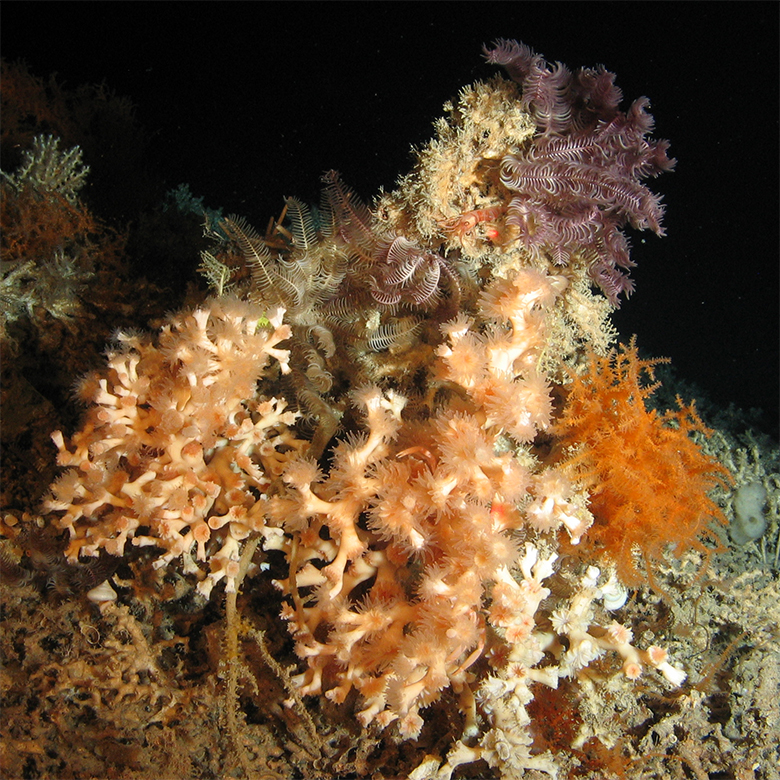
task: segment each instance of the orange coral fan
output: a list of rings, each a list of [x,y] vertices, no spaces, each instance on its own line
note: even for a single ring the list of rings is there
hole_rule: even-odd
[[[723,465],[704,455],[689,435],[693,430],[709,435],[693,406],[685,407],[678,397],[679,410],[660,414],[645,407],[645,400],[656,388],[654,365],[668,360],[639,360],[633,338],[630,344],[604,358],[591,354],[588,370],[574,377],[568,388],[569,396],[556,430],[564,445],[572,446],[564,465],[589,487],[594,523],[582,540],[579,552],[610,558],[624,584],[637,585],[642,580],[633,554],[638,550],[646,563],[649,581],[653,583],[651,564],[660,560],[667,545],[674,544],[677,556],[689,548],[710,552],[703,539],[716,537],[707,524],[712,516],[725,523],[722,511],[707,494],[713,487],[730,481],[731,475]]]
[[[77,246],[84,247],[99,230],[97,221],[81,202],[71,203],[60,193],[48,191],[39,194],[30,186],[18,193],[4,187],[0,191],[0,223],[3,229],[2,246],[3,258],[10,263],[33,259],[48,263],[58,249],[71,251]]]

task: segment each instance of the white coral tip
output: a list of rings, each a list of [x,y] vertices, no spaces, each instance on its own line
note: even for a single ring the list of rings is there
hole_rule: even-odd
[[[269,321],[274,328],[278,328],[282,325],[284,314],[286,313],[286,309],[282,306],[278,306],[274,311],[268,313],[267,317]]]
[[[683,670],[673,666],[667,662],[664,662],[657,667],[658,669],[669,682],[676,686],[681,685],[687,677],[687,673],[683,671]]]

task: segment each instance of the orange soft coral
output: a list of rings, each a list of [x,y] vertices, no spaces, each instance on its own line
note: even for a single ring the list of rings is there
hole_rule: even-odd
[[[702,540],[716,538],[708,523],[714,517],[725,523],[724,515],[707,493],[714,487],[731,479],[727,469],[704,454],[688,434],[697,431],[709,434],[692,405],[687,408],[678,400],[681,409],[660,414],[645,407],[645,399],[655,391],[654,365],[665,360],[639,360],[634,341],[606,357],[591,356],[587,371],[574,377],[568,388],[568,397],[557,430],[563,444],[571,448],[564,466],[588,486],[594,523],[583,538],[579,552],[608,558],[616,565],[618,575],[627,585],[637,585],[642,579],[633,553],[638,550],[645,562],[648,579],[653,583],[652,563],[659,561],[667,545],[674,544],[677,556],[689,548],[709,550]]]
[[[4,186],[0,191],[0,223],[3,229],[2,248],[4,260],[11,263],[33,260],[43,263],[50,262],[58,249],[75,255],[85,247],[90,248],[90,240],[99,230],[98,222],[81,202],[72,203],[60,193],[51,191],[39,192],[28,186],[18,193]]]

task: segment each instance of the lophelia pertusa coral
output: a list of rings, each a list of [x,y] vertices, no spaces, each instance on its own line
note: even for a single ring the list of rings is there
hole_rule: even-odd
[[[66,444],[59,430],[52,435],[59,451],[58,463],[68,469],[53,486],[45,508],[62,512],[56,522],[71,535],[66,555],[72,560],[104,550],[112,555],[124,555],[126,544],[155,546],[163,551],[153,564],[157,569],[180,557],[186,571],[199,572],[196,561],[209,563],[209,575],[201,578],[197,589],[206,596],[216,582],[225,577],[229,591],[236,575],[240,542],[253,532],[262,532],[265,525],[255,493],[267,486],[283,455],[276,448],[290,443],[286,428],[297,416],[280,399],[256,397],[256,385],[271,357],[286,371],[288,353],[275,345],[289,336],[289,327],[281,324],[282,311],[271,315],[270,327],[260,325],[265,315],[256,307],[233,299],[209,300],[196,310],[175,315],[164,325],[156,343],[147,336],[119,332],[116,347],[109,352],[107,375],[85,377],[78,391],[91,404],[83,429]]]
[[[579,378],[584,356],[602,362],[614,335],[607,316],[629,284],[615,268],[629,265],[623,227],[661,229],[659,200],[638,180],[669,167],[664,144],[645,140],[651,124],[642,101],[622,115],[611,73],[552,69],[523,45],[500,42],[490,55],[523,87],[500,78],[465,89],[413,171],[369,210],[334,172],[326,175],[324,207],[318,215],[294,198],[286,200],[291,221],[261,236],[236,216],[223,222],[216,252],[203,256],[211,276],[233,293],[170,317],[156,338],[120,332],[105,374],[84,379],[80,393],[90,406],[83,428],[69,441],[56,432],[60,464],[69,469],[53,486],[45,507],[70,534],[67,556],[127,555],[131,546],[160,549],[153,567],[181,566],[205,597],[222,578],[234,593],[246,539],[284,556],[284,573],[275,580],[302,669],[292,682],[296,695],[323,695],[341,704],[354,692],[361,725],[391,726],[406,740],[420,735],[427,707],[451,689],[462,713],[462,736],[445,759],[423,762],[414,776],[446,778],[462,763],[483,759],[509,777],[531,768],[556,774],[556,757],[533,750],[527,706],[542,687],[581,677],[599,659],[631,681],[653,668],[675,686],[686,678],[662,648],[635,646],[632,629],[607,615],[625,601],[622,558],[596,557],[587,542],[594,526],[601,528],[614,492],[593,462],[606,442],[591,426],[580,437],[586,395],[614,419],[611,447],[620,448],[635,412],[613,402],[613,383]],[[650,425],[634,432],[631,447],[652,449],[653,457],[635,459],[636,469],[666,467],[696,514],[715,511],[705,494],[720,471],[695,449],[682,416],[675,434]],[[673,439],[686,456],[658,447],[659,436]],[[569,560],[559,560],[561,538],[568,539]]]

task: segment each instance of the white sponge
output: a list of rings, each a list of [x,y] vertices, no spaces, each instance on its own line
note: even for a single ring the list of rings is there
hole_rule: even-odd
[[[741,486],[736,492],[733,501],[734,515],[729,530],[732,541],[738,545],[743,545],[750,541],[757,539],[764,533],[767,524],[764,515],[764,506],[767,496],[765,488],[758,482],[753,482]]]

